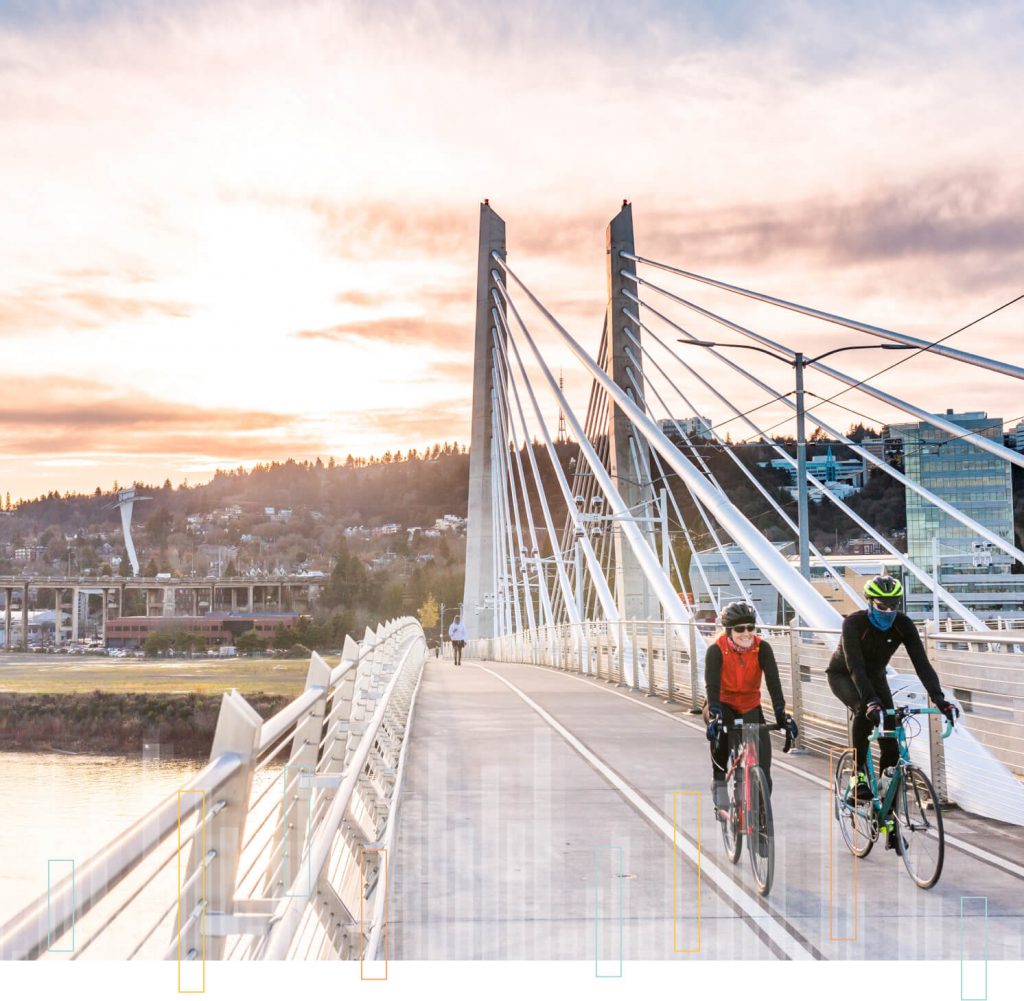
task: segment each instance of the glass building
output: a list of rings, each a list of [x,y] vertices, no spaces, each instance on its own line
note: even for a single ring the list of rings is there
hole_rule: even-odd
[[[1009,462],[923,422],[892,425],[889,434],[903,439],[904,471],[906,475],[1009,542],[1014,536],[1011,471]],[[982,614],[1021,609],[1023,577],[1010,578],[1011,558],[911,490],[906,490],[907,548],[912,561],[930,573],[937,550],[941,562],[940,581],[967,605]],[[1002,421],[983,412],[956,413],[947,409],[945,420],[1002,444]],[[908,611],[916,617],[930,616],[931,594],[914,581],[908,589]]]

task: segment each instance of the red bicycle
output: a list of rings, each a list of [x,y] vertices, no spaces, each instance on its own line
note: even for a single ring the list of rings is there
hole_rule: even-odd
[[[743,739],[730,738],[731,747],[724,781],[731,790],[728,807],[714,809],[720,823],[724,845],[730,861],[737,863],[741,853],[744,834],[747,838],[749,856],[756,885],[761,896],[768,896],[774,875],[774,844],[772,812],[767,777],[758,762],[757,751],[760,730],[786,730],[783,726],[744,721],[738,716],[730,727],[722,724],[722,735],[728,738],[730,731]],[[793,743],[788,731],[783,752],[787,754]]]

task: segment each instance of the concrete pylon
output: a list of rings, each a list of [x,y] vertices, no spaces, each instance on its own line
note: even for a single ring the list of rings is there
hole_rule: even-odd
[[[624,308],[634,308],[635,304],[624,295],[624,289],[638,295],[637,282],[620,275],[620,269],[634,270],[635,263],[621,257],[621,252],[635,253],[631,206],[626,202],[608,226],[606,236],[608,279],[608,307],[606,317],[608,344],[608,375],[631,397],[637,397],[626,369],[628,365],[641,392],[644,387],[641,354],[625,334],[627,327],[639,341],[641,333],[622,312]],[[608,404],[609,470],[616,488],[635,517],[651,517],[653,493],[649,477],[650,461],[647,439],[635,435],[628,416],[609,399]],[[648,620],[658,618],[658,604],[632,550],[617,524],[612,522],[615,568],[615,597],[620,616],[625,619]],[[641,523],[641,529],[647,539],[651,538],[650,523]],[[632,350],[637,362],[631,361],[626,354],[627,344]]]
[[[491,502],[492,398],[493,381],[491,360],[492,328],[492,290],[496,289],[490,272],[495,266],[491,254],[496,252],[503,260],[506,254],[505,223],[485,201],[481,206],[478,266],[477,302],[474,353],[473,402],[471,430],[467,534],[467,549],[463,617],[469,639],[493,637],[493,611],[484,596],[494,592],[495,563],[492,537],[496,522]]]

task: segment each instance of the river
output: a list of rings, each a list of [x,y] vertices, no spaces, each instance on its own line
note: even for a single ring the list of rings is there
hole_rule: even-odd
[[[78,866],[147,811],[183,785],[205,763],[190,760],[47,753],[0,753],[0,806],[4,812],[0,824],[0,926],[25,905],[47,891],[47,859],[74,859]]]

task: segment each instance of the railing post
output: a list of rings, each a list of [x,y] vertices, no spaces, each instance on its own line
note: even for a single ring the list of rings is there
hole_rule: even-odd
[[[790,665],[793,714],[798,730],[798,736],[795,743],[798,750],[804,750],[806,746],[805,724],[803,708],[802,685],[800,666],[801,647],[799,630],[791,623],[789,627],[790,635]]]
[[[283,841],[282,883],[286,889],[296,874],[305,845],[310,819],[313,788],[310,783],[318,765],[327,693],[330,681],[331,670],[318,654],[313,653],[310,658],[305,687],[306,692],[315,687],[323,688],[323,695],[315,704],[306,718],[297,726],[293,736],[290,757],[283,775],[283,802],[273,838],[272,864]],[[308,776],[305,783],[300,776]]]
[[[930,771],[931,780],[941,804],[945,805],[949,802],[944,750],[942,736],[942,730],[946,722],[944,717],[937,715],[929,715],[928,720]],[[925,637],[926,652],[930,661],[934,662],[937,653],[935,641],[926,630]]]
[[[224,800],[225,806],[210,820],[205,839],[198,838],[193,841],[182,882],[191,877],[200,865],[207,864],[205,878],[194,884],[195,892],[180,897],[181,925],[188,919],[187,904],[192,898],[208,914],[214,913],[228,915],[233,913],[242,843],[248,810],[262,718],[235,689],[223,696],[210,757],[211,761],[228,754],[238,755],[243,765],[226,784],[208,796],[205,805],[208,814],[216,804],[211,799]],[[183,959],[189,955],[210,960],[223,959],[226,936],[203,935],[206,923],[197,919],[181,937],[179,954]],[[201,808],[197,813],[197,824],[205,823]],[[210,852],[217,853],[206,863],[204,854]],[[176,941],[178,927],[176,923],[171,941]]]
[[[617,684],[624,684],[625,678],[624,672],[625,668],[625,660],[624,637],[625,630],[623,621],[620,616],[617,620],[617,649],[616,664],[618,672]]]
[[[634,618],[630,618],[630,644],[633,654],[633,675],[631,688],[636,692],[640,691],[640,654],[637,648],[637,620]]]
[[[647,636],[647,695],[652,698],[655,690],[654,685],[654,668],[653,645],[653,624],[650,620],[646,622]]]
[[[673,661],[673,631],[670,624],[666,619],[665,626],[664,647],[666,670],[666,685],[667,689],[666,698],[669,703],[674,702],[673,684],[674,680]]]
[[[691,618],[688,624],[689,651],[688,656],[689,660],[690,688],[691,705],[690,714],[698,714],[702,711],[698,699],[699,669],[697,651],[697,629],[696,622]]]

